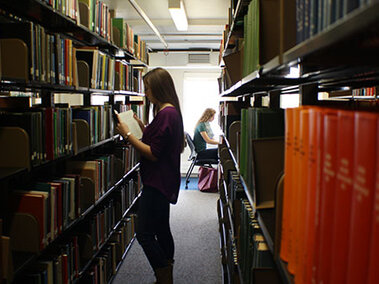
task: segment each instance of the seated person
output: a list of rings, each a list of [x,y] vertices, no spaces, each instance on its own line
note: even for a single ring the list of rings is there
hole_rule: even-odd
[[[196,125],[194,135],[194,143],[196,151],[198,154],[197,159],[218,159],[218,148],[208,149],[207,148],[206,144],[210,144],[217,145],[220,143],[213,139],[214,135],[212,130],[210,126],[210,122],[214,120],[214,118],[216,111],[211,108],[207,108],[202,115]]]

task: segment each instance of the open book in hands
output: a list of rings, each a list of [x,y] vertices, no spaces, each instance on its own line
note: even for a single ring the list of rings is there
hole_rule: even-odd
[[[134,114],[132,110],[129,110],[125,112],[118,113],[118,117],[120,120],[122,122],[128,125],[130,131],[137,139],[141,139],[143,133],[137,121],[134,117]]]

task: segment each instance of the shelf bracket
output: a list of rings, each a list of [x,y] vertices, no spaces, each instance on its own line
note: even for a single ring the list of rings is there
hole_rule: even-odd
[[[318,103],[318,83],[311,83],[307,84],[303,84],[299,86],[300,96],[300,105],[317,105]]]

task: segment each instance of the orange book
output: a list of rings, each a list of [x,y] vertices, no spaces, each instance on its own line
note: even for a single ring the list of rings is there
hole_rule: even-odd
[[[369,251],[370,251],[368,279],[368,284],[374,284],[379,283],[379,257],[378,259],[379,253],[379,241],[378,243],[379,237],[379,149],[377,146],[376,153],[376,171],[375,194],[373,216],[371,239],[370,243],[371,243]],[[376,144],[378,146],[379,141],[379,118],[377,119]]]
[[[374,199],[375,177],[375,169],[377,145],[376,137],[377,127],[377,115],[373,113],[361,112],[355,113],[355,125],[354,164],[354,175],[353,190],[351,212],[351,220],[349,244],[348,266],[347,271],[347,283],[351,284],[362,283],[366,283],[368,270],[369,251],[369,247],[371,232]]]
[[[309,243],[312,247],[312,255],[310,255],[311,259],[307,258],[310,262],[311,267],[310,271],[311,283],[317,283],[317,276],[319,253],[318,255],[320,228],[320,201],[322,194],[322,168],[324,156],[323,155],[324,150],[323,149],[324,145],[323,141],[324,137],[324,114],[328,109],[323,108],[319,108],[316,116],[317,124],[317,133],[316,133],[318,141],[317,150],[316,148],[317,153],[316,168],[317,166],[315,180],[316,182],[314,198],[314,227],[310,230],[313,230],[313,243]]]
[[[309,110],[309,144],[308,148],[307,179],[308,182],[306,188],[306,204],[304,212],[305,218],[304,247],[306,248],[304,251],[304,258],[301,267],[302,271],[303,283],[311,283],[313,262],[314,260],[315,242],[316,210],[318,186],[317,182],[318,178],[319,161],[321,138],[318,132],[321,124],[321,112],[319,108],[313,107]]]
[[[334,201],[334,221],[333,231],[331,235],[331,241],[332,245],[331,254],[332,259],[331,264],[330,279],[329,283],[346,283],[346,274],[348,251],[348,234],[350,227],[351,200],[353,184],[354,148],[354,112],[340,110],[338,114],[337,145],[337,160],[336,181],[336,185]]]
[[[295,108],[293,116],[293,150],[291,172],[291,184],[289,220],[288,257],[288,269],[290,273],[295,274],[296,270],[296,247],[297,243],[296,234],[297,211],[298,201],[298,191],[299,187],[298,180],[298,176],[300,156],[299,145],[300,147],[300,122],[299,124],[300,116],[300,112],[301,108]]]
[[[303,283],[303,270],[301,266],[304,260],[304,252],[305,248],[304,246],[305,220],[305,216],[304,212],[306,207],[306,194],[308,181],[307,178],[307,167],[309,151],[309,107],[303,107],[300,112],[299,141],[299,147],[298,172],[297,195],[298,201],[296,206],[297,210],[296,216],[295,245],[295,258],[296,266],[295,283]]]
[[[324,114],[324,125],[323,148],[323,162],[321,165],[321,187],[319,219],[318,259],[317,268],[317,277],[318,283],[328,283],[331,264],[331,237],[333,229],[334,203],[335,188],[336,184],[337,144],[337,135],[338,123],[337,110],[328,109]]]
[[[280,258],[288,263],[288,256],[289,222],[290,198],[291,182],[291,172],[293,149],[293,117],[294,109],[290,108],[285,110],[285,162],[284,167],[285,177],[284,182],[283,205],[282,216],[281,233]]]

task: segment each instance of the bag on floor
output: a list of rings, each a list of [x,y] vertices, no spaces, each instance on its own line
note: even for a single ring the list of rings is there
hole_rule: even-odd
[[[218,190],[218,186],[217,179],[218,177],[216,168],[201,166],[199,169],[199,173],[198,186],[199,190],[203,192],[217,192]]]

